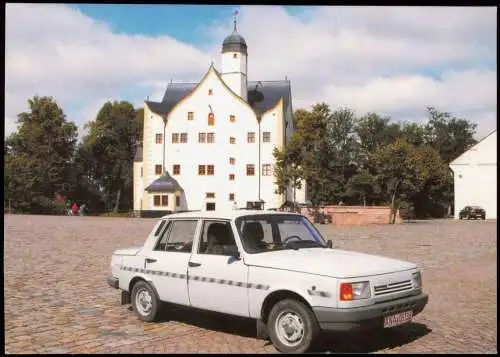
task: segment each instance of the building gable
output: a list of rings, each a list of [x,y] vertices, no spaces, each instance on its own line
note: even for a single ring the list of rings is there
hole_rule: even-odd
[[[495,130],[485,137],[476,144],[453,161],[450,164],[451,167],[461,165],[480,165],[495,164],[496,166],[497,160],[497,131]]]

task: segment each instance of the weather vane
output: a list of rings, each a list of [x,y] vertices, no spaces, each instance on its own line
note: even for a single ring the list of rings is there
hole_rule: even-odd
[[[236,31],[236,27],[237,21],[238,10],[236,10],[233,12],[234,24],[234,31]]]

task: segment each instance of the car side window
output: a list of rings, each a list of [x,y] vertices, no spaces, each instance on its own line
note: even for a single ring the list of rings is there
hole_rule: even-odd
[[[162,229],[165,225],[166,224],[166,220],[162,220],[158,226],[158,227],[155,231],[154,235],[155,237],[159,235],[161,233]]]
[[[168,236],[168,232],[170,228],[171,222],[163,221],[161,222],[157,230],[155,232],[155,236],[159,236],[159,237],[155,246],[154,251],[165,251],[166,249],[166,245]],[[162,230],[163,228],[163,234],[161,234]]]
[[[215,221],[205,220],[203,223],[203,229],[199,244],[198,251],[199,254],[220,255],[230,256],[239,251],[238,250],[232,230],[229,222],[221,221]]]
[[[161,251],[184,252],[190,253],[191,252],[198,221],[196,220],[175,220],[170,222],[169,226],[165,230],[157,245],[157,250]]]

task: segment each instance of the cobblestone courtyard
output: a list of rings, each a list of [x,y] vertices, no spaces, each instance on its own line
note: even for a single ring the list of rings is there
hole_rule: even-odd
[[[110,258],[113,250],[143,243],[156,220],[85,217],[67,217],[4,215],[4,248],[5,344],[7,353],[86,353],[216,352],[220,353],[243,352],[276,353],[269,341],[255,339],[255,324],[250,320],[209,313],[194,313],[186,309],[167,309],[159,323],[143,323],[125,306],[120,306],[120,292],[107,286],[104,280],[109,271]],[[496,222],[443,220],[411,223],[393,226],[383,225],[338,228],[330,226],[318,226],[326,237],[334,240],[334,247],[388,256],[418,263],[424,268],[423,279],[424,289],[430,296],[429,304],[413,323],[376,335],[339,335],[323,334],[314,350],[320,352],[372,352],[395,353],[429,352],[450,353],[497,353],[497,309]]]

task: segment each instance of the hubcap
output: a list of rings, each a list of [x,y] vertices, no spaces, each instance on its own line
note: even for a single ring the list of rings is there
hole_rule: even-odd
[[[149,314],[152,308],[152,297],[149,291],[145,289],[140,289],[136,295],[136,303],[135,303],[137,310],[141,315],[146,316]]]
[[[275,324],[275,328],[276,334],[281,343],[288,346],[293,347],[299,345],[304,337],[304,333],[305,325],[301,316],[293,311],[284,311],[279,314],[276,320]]]

